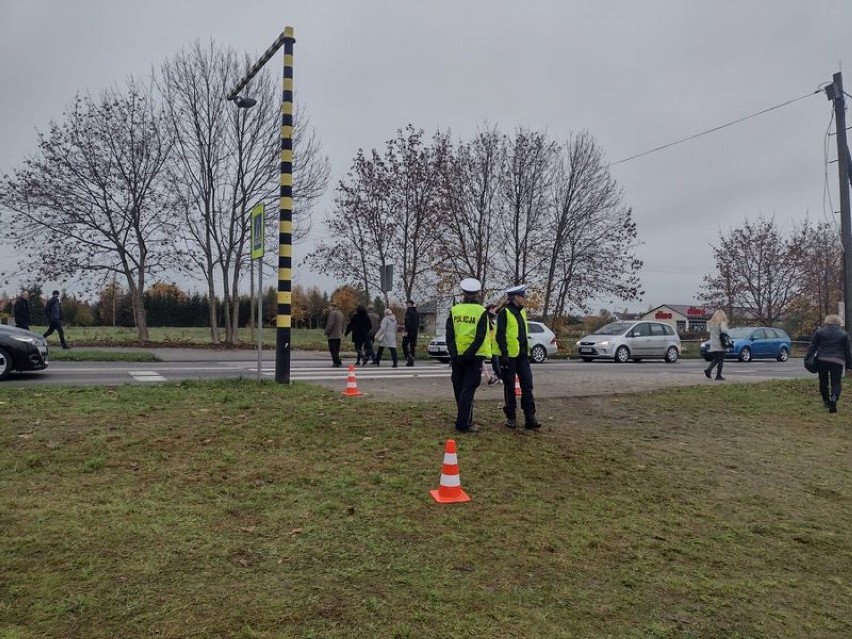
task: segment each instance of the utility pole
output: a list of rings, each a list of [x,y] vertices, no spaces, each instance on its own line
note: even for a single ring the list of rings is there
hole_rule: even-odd
[[[225,99],[234,101],[238,108],[251,108],[257,101],[238,95],[248,83],[283,45],[284,50],[283,63],[280,147],[279,158],[279,245],[276,335],[275,382],[285,384],[290,384],[291,354],[291,291],[292,269],[293,157],[293,49],[295,41],[293,28],[288,25]]]
[[[838,159],[840,197],[841,231],[841,239],[843,250],[843,285],[844,307],[844,322],[848,331],[852,322],[852,229],[850,225],[850,183],[852,179],[849,172],[849,152],[846,131],[845,102],[842,78],[842,72],[833,74],[833,82],[826,87],[825,91],[829,100],[833,100],[835,112],[836,132]]]

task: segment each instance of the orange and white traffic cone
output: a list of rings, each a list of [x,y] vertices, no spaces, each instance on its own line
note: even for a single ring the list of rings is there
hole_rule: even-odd
[[[516,397],[520,397],[522,394],[521,386],[520,385],[519,378],[516,374],[515,381],[515,387],[514,392]]]
[[[350,364],[348,373],[346,391],[342,394],[345,396],[360,396],[364,394],[358,390],[357,385],[355,373],[355,366]]]
[[[462,490],[460,480],[456,451],[456,442],[452,438],[446,441],[441,474],[440,479],[439,489],[429,491],[432,497],[439,503],[451,503],[470,502],[470,497]]]

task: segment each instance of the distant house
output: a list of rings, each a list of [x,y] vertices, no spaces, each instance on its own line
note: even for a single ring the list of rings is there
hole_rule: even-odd
[[[420,317],[420,330],[422,334],[431,335],[436,335],[437,299],[433,299],[417,306]]]
[[[703,306],[691,305],[665,304],[652,309],[643,315],[639,319],[660,321],[669,324],[679,333],[686,333],[705,332],[707,328],[707,323],[715,309],[707,309]]]

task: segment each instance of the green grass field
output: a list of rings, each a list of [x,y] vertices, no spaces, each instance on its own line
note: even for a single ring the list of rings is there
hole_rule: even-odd
[[[349,398],[311,386],[233,381],[168,385],[0,390],[0,638],[261,637],[504,637],[723,638],[852,637],[852,420],[847,403],[833,417],[824,412],[812,382],[696,387],[666,392],[540,401],[541,433],[502,429],[498,403],[480,401],[476,409],[482,433],[457,437],[462,486],[473,499],[469,504],[436,505],[427,492],[438,487],[445,440],[451,436],[452,403],[381,403]]]

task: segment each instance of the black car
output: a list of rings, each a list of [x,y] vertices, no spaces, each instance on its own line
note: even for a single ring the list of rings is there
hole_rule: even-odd
[[[12,371],[33,371],[46,369],[48,365],[48,347],[47,342],[41,335],[25,330],[5,325],[0,325],[0,380],[6,379]]]

